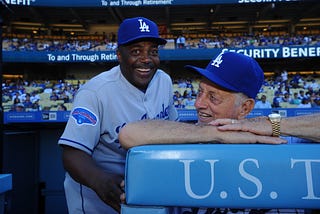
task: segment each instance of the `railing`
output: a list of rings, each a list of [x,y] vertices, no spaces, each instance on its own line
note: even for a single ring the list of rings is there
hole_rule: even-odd
[[[320,144],[314,143],[303,143],[301,144],[267,145],[247,144],[235,144],[231,145],[221,144],[152,145],[135,147],[129,150],[126,161],[125,186],[127,205],[122,206],[122,214],[144,213],[153,214],[170,214],[173,207],[257,208],[281,208],[320,209]]]
[[[70,111],[38,111],[34,112],[4,112],[4,124],[21,123],[63,123],[67,121],[69,117]],[[247,116],[249,117],[266,116],[272,112],[276,111],[282,115],[282,117],[286,117],[302,115],[316,113],[320,113],[320,108],[275,108],[271,109],[255,109]],[[181,121],[197,121],[197,114],[196,110],[192,109],[178,109],[179,116]]]

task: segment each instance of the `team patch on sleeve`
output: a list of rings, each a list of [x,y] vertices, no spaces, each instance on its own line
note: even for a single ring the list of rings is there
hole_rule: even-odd
[[[97,123],[98,119],[96,115],[87,109],[79,107],[77,108],[75,108],[71,114],[71,115],[75,120],[78,125],[82,125],[85,124],[95,126]]]

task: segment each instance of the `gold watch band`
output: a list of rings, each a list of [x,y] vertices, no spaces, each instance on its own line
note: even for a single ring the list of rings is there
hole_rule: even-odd
[[[280,122],[271,121],[272,127],[272,136],[279,137],[280,135]]]

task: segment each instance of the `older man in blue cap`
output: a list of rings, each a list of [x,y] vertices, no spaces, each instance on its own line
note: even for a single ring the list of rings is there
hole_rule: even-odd
[[[118,45],[117,54],[119,65],[94,77],[82,86],[75,97],[72,110],[64,132],[58,142],[63,152],[63,162],[66,173],[64,184],[69,214],[83,213],[100,214],[100,213],[111,214],[120,212],[120,195],[122,191],[120,184],[123,180],[126,152],[119,143],[118,136],[119,131],[126,123],[146,119],[178,120],[178,114],[173,105],[173,98],[172,81],[169,75],[159,69],[160,61],[158,51],[159,46],[166,43],[165,39],[160,38],[157,25],[152,21],[144,17],[136,17],[123,20],[118,31]]]

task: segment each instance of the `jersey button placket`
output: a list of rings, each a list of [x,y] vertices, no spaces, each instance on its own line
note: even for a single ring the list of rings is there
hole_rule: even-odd
[[[149,119],[150,117],[150,113],[149,115],[150,111],[149,113],[148,102],[147,104],[148,98],[147,100],[146,94],[143,98],[143,103],[146,113],[148,117]]]

